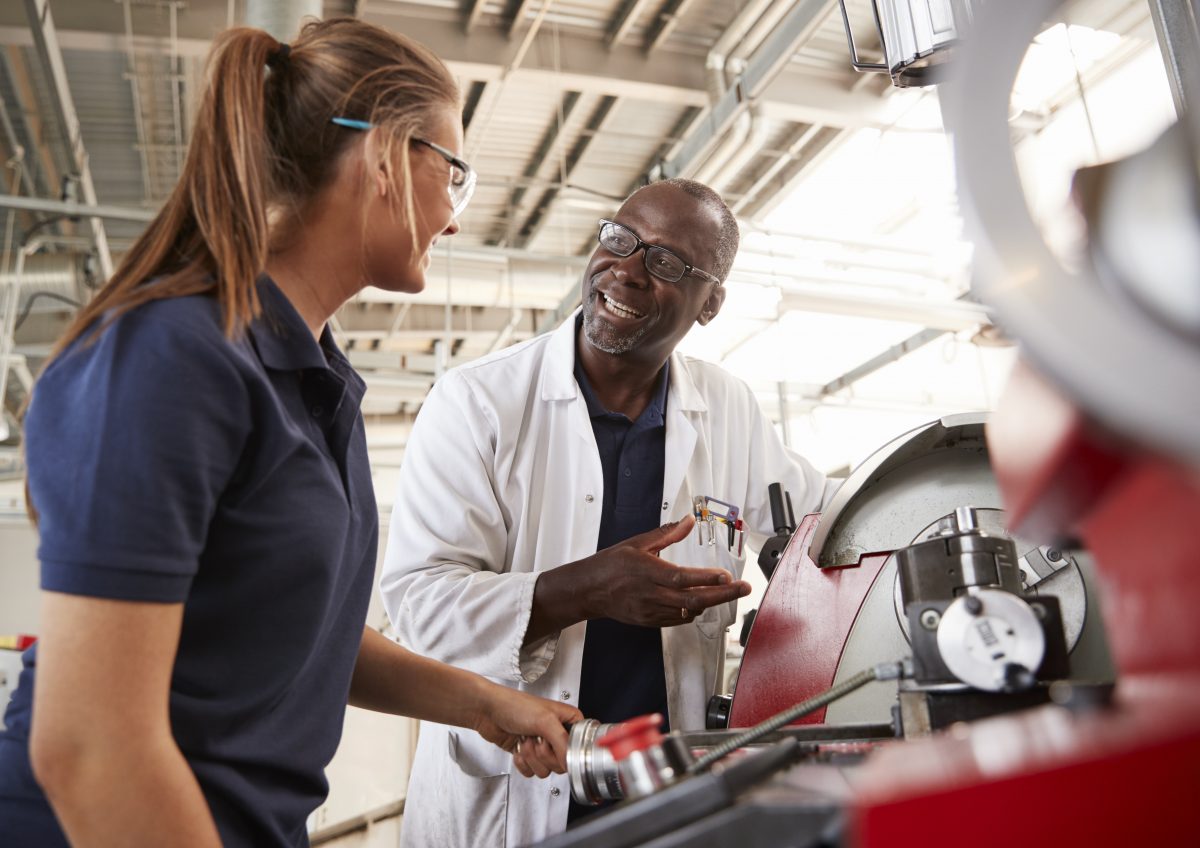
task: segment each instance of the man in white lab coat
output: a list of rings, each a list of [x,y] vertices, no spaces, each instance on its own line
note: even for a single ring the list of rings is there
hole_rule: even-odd
[[[826,480],[808,462],[785,448],[747,386],[718,367],[673,352],[693,324],[710,322],[721,308],[738,240],[736,220],[715,192],[693,181],[671,180],[640,188],[598,229],[598,245],[582,277],[582,309],[553,332],[456,368],[439,380],[423,406],[406,449],[381,584],[386,609],[405,644],[420,652],[530,692],[576,704],[588,716],[614,722],[648,712],[665,712],[673,729],[703,729],[707,701],[721,684],[725,633],[748,586],[741,581],[744,553],[723,526],[714,545],[699,545],[691,517],[693,497],[706,495],[737,506],[753,541],[773,532],[766,487],[779,480],[791,494],[798,516],[820,508]],[[455,728],[427,724],[422,728],[402,826],[402,843],[413,848],[525,845],[562,831],[568,824],[569,781],[564,774],[529,780],[514,772],[505,752]]]

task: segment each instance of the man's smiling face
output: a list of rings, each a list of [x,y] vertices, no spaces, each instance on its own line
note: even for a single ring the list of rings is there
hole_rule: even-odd
[[[598,245],[585,271],[582,286],[584,338],[594,349],[613,356],[632,357],[658,368],[696,321],[707,323],[719,310],[725,292],[721,286],[692,273],[672,284],[649,273],[644,262],[644,248],[622,258]],[[635,193],[612,219],[648,244],[664,247],[689,264],[707,272],[715,264],[714,247],[722,225],[719,215],[702,201],[671,185],[653,184]]]

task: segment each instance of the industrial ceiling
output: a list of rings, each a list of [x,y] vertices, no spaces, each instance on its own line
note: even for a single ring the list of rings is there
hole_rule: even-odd
[[[953,232],[922,244],[904,226],[930,204],[951,220],[955,213],[948,152],[945,157],[946,186],[918,190],[892,209],[873,194],[869,180],[849,180],[841,191],[860,225],[834,232],[792,223],[803,220],[822,170],[855,153],[865,136],[913,138],[941,132],[934,92],[894,89],[887,77],[853,71],[838,3],[820,0],[326,0],[323,15],[353,15],[413,36],[442,56],[459,79],[464,97],[465,155],[481,176],[459,235],[439,245],[426,292],[414,297],[369,290],[339,311],[334,330],[370,386],[364,407],[374,459],[383,466],[399,462],[408,425],[433,380],[446,368],[546,330],[577,305],[579,274],[595,239],[595,224],[637,186],[661,176],[689,176],[721,190],[742,223],[744,248],[730,282],[741,304],[690,343],[690,351],[728,364],[753,384],[776,420],[851,396],[855,385],[939,339],[988,338],[986,314],[967,297],[969,254]],[[0,144],[8,212],[0,210],[6,283],[18,253],[25,253],[20,289],[7,316],[15,327],[6,401],[10,423],[56,334],[170,191],[179,173],[211,39],[225,26],[245,20],[245,0],[14,0],[0,5]],[[1091,0],[1073,5],[1069,22],[1115,35],[1116,42],[1014,119],[1014,138],[1036,134],[1083,91],[1154,41],[1151,13],[1140,0]],[[868,59],[879,52],[867,0],[849,0],[849,20]],[[785,367],[761,368],[771,331],[793,340],[816,339],[824,353],[784,347]],[[957,403],[912,403],[926,418],[961,408],[985,408],[993,399],[988,388]],[[72,218],[73,203],[108,208],[106,219]]]

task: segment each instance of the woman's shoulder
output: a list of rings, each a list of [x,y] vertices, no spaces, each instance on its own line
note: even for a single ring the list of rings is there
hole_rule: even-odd
[[[187,339],[219,347],[227,340],[224,332],[221,308],[216,298],[203,293],[159,298],[141,304],[117,316],[107,329],[143,337],[148,341],[161,337],[174,340],[180,333]]]
[[[220,306],[214,298],[200,294],[154,299],[115,315],[104,315],[85,330],[50,364],[40,378],[39,383],[84,380],[90,382],[105,376],[134,375],[160,382],[174,379],[189,380],[204,372],[228,376],[232,372],[240,372],[253,365],[253,356],[244,333],[231,338],[225,334]]]

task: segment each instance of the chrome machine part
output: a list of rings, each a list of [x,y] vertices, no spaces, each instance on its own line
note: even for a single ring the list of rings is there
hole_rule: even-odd
[[[944,611],[937,629],[938,649],[948,669],[964,683],[985,691],[1005,691],[1025,689],[1033,684],[1035,672],[1041,664],[1045,651],[1045,638],[1035,610],[1017,595],[998,589],[979,589],[957,599]]]
[[[644,750],[635,751],[617,764],[625,797],[638,798],[647,796],[676,780],[679,776],[666,760],[661,747],[654,746]]]
[[[1158,170],[1138,157],[1117,164],[1113,172],[1145,173],[1145,179],[1109,179],[1097,204],[1107,209],[1146,208],[1138,194],[1153,190],[1163,196],[1155,216],[1093,215],[1089,220],[1093,240],[1102,242],[1090,258],[1120,284],[1097,285],[1094,269],[1068,270],[1055,258],[1030,214],[1016,168],[1008,122],[1011,89],[1028,44],[1061,5],[1061,0],[1031,0],[1019,3],[986,3],[976,11],[973,28],[982,36],[972,40],[972,59],[942,90],[943,112],[952,135],[960,196],[968,234],[975,246],[974,294],[989,305],[1008,334],[1021,339],[1024,355],[1086,413],[1140,444],[1154,445],[1194,467],[1200,467],[1200,392],[1186,390],[1200,372],[1200,345],[1196,342],[1194,317],[1166,316],[1180,301],[1162,293],[1174,289],[1194,291],[1200,276],[1195,249],[1169,249],[1170,261],[1159,246],[1147,253],[1120,248],[1122,244],[1194,243],[1200,236],[1200,213],[1194,199],[1200,192],[1196,114],[1170,131],[1145,154],[1174,161],[1174,180],[1157,179]],[[1187,218],[1161,230],[1160,215],[1176,210]],[[1158,278],[1165,269],[1172,272],[1173,286]]]
[[[567,758],[567,768],[570,781],[572,796],[577,803],[588,805],[597,805],[603,802],[621,800],[624,796],[617,765],[609,750],[595,744],[595,740],[616,726],[602,723],[594,719],[586,719],[571,725]]]
[[[874,681],[899,679],[911,671],[903,660],[879,664],[859,672],[831,688],[770,717],[751,728],[738,732],[730,738],[694,761],[688,769],[689,773],[700,773],[737,749],[750,744],[776,731],[797,719],[833,702]]]
[[[1057,601],[1053,601],[1055,614],[1051,620],[1043,602],[1041,617],[1020,597],[1021,583],[1016,546],[1005,536],[991,536],[981,528],[980,514],[971,506],[961,506],[936,525],[929,537],[895,553],[906,616],[917,620],[909,626],[935,633],[936,643],[924,638],[912,642],[918,682],[941,678],[947,671],[959,681],[984,691],[1015,691],[1031,688],[1046,652],[1046,633],[1039,618],[1047,618],[1047,626],[1058,628]],[[1063,635],[1057,630],[1053,637],[1061,645]]]
[[[961,506],[937,524],[933,533],[913,546],[896,551],[900,561],[899,577],[905,603],[935,599],[952,599],[967,589],[995,587],[1017,595],[1022,590],[1015,546],[1005,535],[992,536],[980,529],[978,512],[971,506]],[[919,554],[925,548],[935,549],[938,555],[935,567]]]
[[[1001,538],[1012,538],[1019,552],[1020,592],[1028,602],[1041,593],[1059,598],[1068,651],[1073,651],[1083,634],[1088,612],[1088,593],[1080,561],[1081,554],[1048,546],[1036,546],[1009,535],[1004,525],[1004,512],[997,509],[975,509],[975,515],[979,528],[988,535]],[[893,608],[896,622],[906,641],[911,641],[908,620],[905,612],[899,571],[893,555],[881,573],[881,585],[886,585],[886,578],[891,575]],[[916,533],[909,546],[929,537],[939,525],[949,521],[953,515],[947,515]]]

